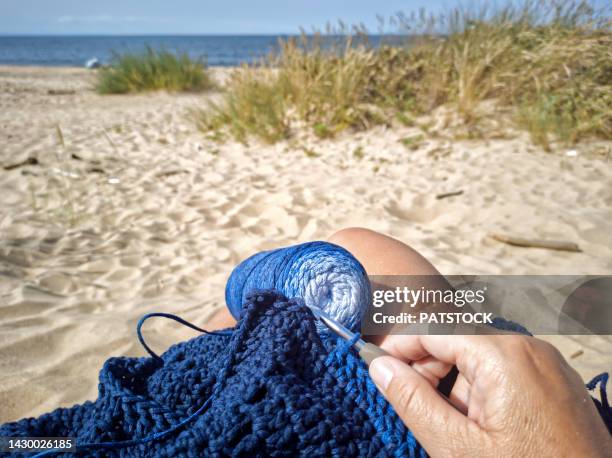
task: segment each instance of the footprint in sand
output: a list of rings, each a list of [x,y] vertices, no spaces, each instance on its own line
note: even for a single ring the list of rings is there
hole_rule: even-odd
[[[433,221],[439,216],[441,211],[434,205],[427,206],[427,196],[420,194],[415,195],[411,193],[403,192],[399,200],[392,200],[389,204],[384,207],[387,212],[398,219],[425,224]]]

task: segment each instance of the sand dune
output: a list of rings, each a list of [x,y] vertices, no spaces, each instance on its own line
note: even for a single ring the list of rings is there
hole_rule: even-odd
[[[91,91],[92,73],[77,69],[23,69],[0,67],[0,166],[10,168],[0,172],[0,421],[5,422],[96,397],[98,369],[109,355],[144,355],[134,335],[137,318],[152,310],[171,312],[202,326],[223,304],[224,283],[234,264],[258,250],[322,238],[345,226],[364,226],[393,235],[421,251],[442,273],[571,274],[611,274],[612,164],[601,151],[612,151],[610,143],[576,146],[577,154],[568,156],[563,149],[548,154],[533,145],[519,132],[507,139],[455,141],[441,137],[425,139],[414,151],[400,141],[421,132],[415,127],[378,128],[323,141],[301,131],[291,140],[274,145],[217,143],[196,129],[188,114],[192,107],[203,106],[210,95],[168,95],[100,96]],[[567,357],[582,349],[583,354],[570,360],[585,379],[610,368],[612,339],[599,337],[552,338]],[[514,248],[486,237],[490,231],[537,238],[565,239],[578,243],[582,253]],[[159,350],[196,334],[160,319],[147,324],[145,334],[153,347]],[[462,190],[463,194],[438,200],[437,194]],[[216,70],[220,79],[226,70]]]

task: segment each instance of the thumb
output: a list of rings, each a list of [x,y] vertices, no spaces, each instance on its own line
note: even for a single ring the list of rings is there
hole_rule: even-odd
[[[439,456],[452,456],[461,455],[474,449],[474,442],[478,441],[481,432],[478,426],[455,408],[422,376],[407,364],[390,356],[382,356],[373,360],[369,367],[370,375],[378,388],[393,407],[406,426],[411,430],[417,439],[430,455]]]

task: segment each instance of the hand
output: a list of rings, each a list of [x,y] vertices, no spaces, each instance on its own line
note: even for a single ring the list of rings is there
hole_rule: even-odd
[[[612,440],[580,378],[552,345],[535,338],[515,335],[421,336],[392,335],[386,338],[381,347],[393,356],[379,357],[370,364],[370,374],[380,390],[428,453],[433,456],[534,456],[541,457],[558,456],[587,457],[612,456]],[[448,400],[435,389],[438,383],[454,366],[458,366],[459,374]]]

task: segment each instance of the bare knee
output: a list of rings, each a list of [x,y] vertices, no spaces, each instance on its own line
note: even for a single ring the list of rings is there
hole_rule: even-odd
[[[340,230],[334,233],[327,241],[341,246],[353,254],[363,265],[369,275],[440,275],[436,268],[414,249],[401,241],[391,237],[365,228],[353,227]]]
[[[351,245],[365,243],[375,237],[385,237],[384,235],[372,230],[360,227],[350,227],[341,229],[333,233],[327,240],[328,242],[336,244],[346,248],[346,245],[353,246]]]
[[[330,236],[327,241],[343,247],[354,254],[367,252],[386,256],[397,249],[400,256],[420,256],[413,248],[401,241],[392,237],[366,228],[358,227],[351,227],[341,229]]]

